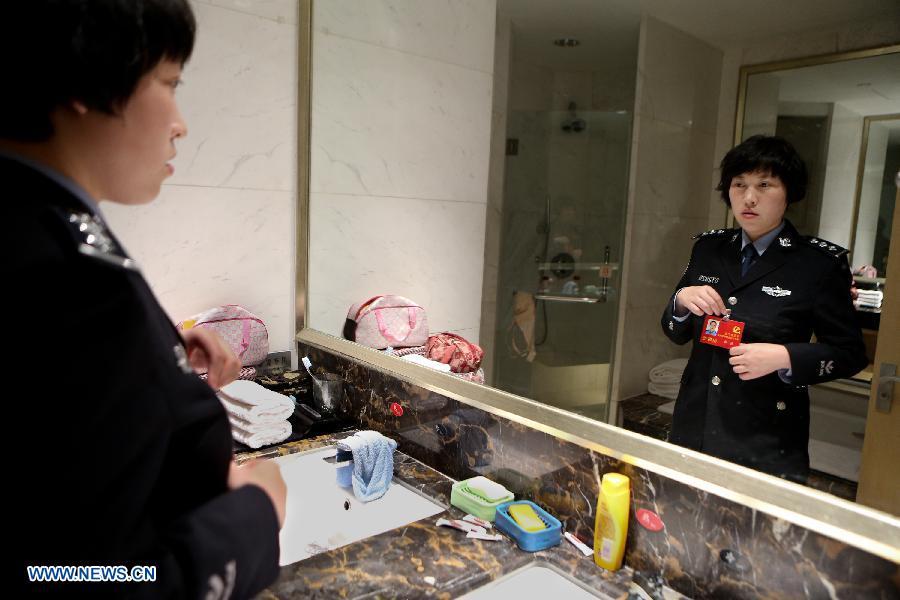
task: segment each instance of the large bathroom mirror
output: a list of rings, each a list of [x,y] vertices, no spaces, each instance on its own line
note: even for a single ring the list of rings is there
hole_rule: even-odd
[[[748,66],[741,68],[735,142],[757,134],[779,135],[791,141],[809,167],[810,183],[806,200],[791,206],[786,215],[801,233],[820,238],[849,249],[849,260],[859,296],[856,302],[857,318],[866,342],[869,366],[851,378],[811,387],[810,454],[811,467],[831,484],[831,490],[852,498],[858,484],[875,356],[881,329],[881,316],[887,273],[896,190],[894,182],[900,163],[900,45]]]
[[[504,0],[477,2],[429,2],[427,11],[412,2],[304,0],[300,14],[308,13],[301,77],[311,83],[309,98],[300,98],[300,143],[309,142],[309,164],[301,164],[298,284],[298,339],[368,362],[424,386],[582,443],[586,440],[624,458],[716,491],[762,507],[778,506],[846,527],[900,530],[887,516],[852,504],[854,483],[846,477],[821,473],[818,490],[845,487],[834,496],[695,455],[663,442],[678,381],[665,369],[687,356],[686,349],[669,343],[660,330],[660,314],[687,262],[694,233],[727,225],[712,168],[733,143],[740,65],[765,59],[822,53],[811,35],[794,47],[785,40],[810,29],[803,9],[773,23],[766,12],[712,0],[677,9],[665,1],[609,2]],[[391,354],[362,349],[341,339],[350,307],[383,293],[404,296],[425,309],[431,332],[454,332],[484,348],[482,368],[466,377],[432,371]],[[863,32],[875,13],[890,14],[893,2],[822,7],[811,1],[805,5],[837,39],[844,26]],[[900,36],[899,30],[861,35],[858,47],[893,44]],[[651,382],[650,371],[662,365],[663,377]],[[898,101],[896,85],[888,91]]]

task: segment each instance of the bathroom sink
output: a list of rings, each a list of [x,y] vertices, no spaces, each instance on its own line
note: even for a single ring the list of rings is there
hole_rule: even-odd
[[[590,591],[581,583],[551,565],[541,564],[530,564],[504,576],[461,597],[460,600],[483,600],[517,598],[564,598],[568,600],[594,600],[599,599],[614,600],[610,596],[598,591]]]
[[[333,446],[324,449],[272,458],[279,466],[287,486],[287,514],[280,536],[281,557],[279,562],[282,566],[302,560],[310,556],[372,536],[442,512],[445,508],[405,486],[395,478],[387,493],[379,499],[368,503],[362,503],[356,499],[351,488],[341,488],[336,482],[336,468],[333,461],[336,451]]]

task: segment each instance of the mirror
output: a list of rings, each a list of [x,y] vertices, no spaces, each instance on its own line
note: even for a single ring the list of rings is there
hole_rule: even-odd
[[[878,340],[894,205],[894,175],[900,167],[900,114],[900,48],[895,46],[869,51],[742,67],[736,135],[737,142],[756,134],[780,135],[793,143],[809,168],[810,183],[806,200],[790,206],[785,216],[804,234],[821,238],[850,249],[849,259],[859,293],[856,316],[864,335],[869,359],[873,361]],[[852,378],[810,387],[810,466],[854,496],[858,479],[873,367],[872,363]]]
[[[743,6],[731,13],[712,0],[677,12],[664,2],[500,2],[432,4],[427,11],[395,11],[385,3],[314,2],[312,6],[309,195],[304,243],[308,241],[308,275],[301,274],[300,321],[312,330],[340,338],[350,306],[381,294],[399,294],[425,308],[430,331],[452,331],[484,347],[484,404],[510,402],[507,392],[576,414],[664,439],[667,398],[646,394],[650,368],[687,354],[660,335],[658,318],[690,252],[691,234],[725,224],[712,167],[732,144],[735,100],[747,87],[736,90],[740,66],[747,57],[819,52],[809,37],[791,49],[772,50],[766,35],[785,41],[809,27],[804,18],[779,23],[776,32],[766,15],[748,15]],[[843,27],[859,32],[873,16],[849,5],[822,10],[810,2],[836,37]],[[862,47],[894,41],[896,31],[859,37]],[[820,488],[832,491],[847,479],[823,477]],[[422,377],[395,358],[391,371]],[[827,206],[821,203],[804,219],[817,223]],[[443,388],[451,388],[453,375],[441,374]],[[857,432],[861,416],[852,413],[850,428]],[[531,403],[519,402],[521,412],[531,411]],[[839,495],[852,500],[852,485]],[[840,394],[825,401],[841,404]]]

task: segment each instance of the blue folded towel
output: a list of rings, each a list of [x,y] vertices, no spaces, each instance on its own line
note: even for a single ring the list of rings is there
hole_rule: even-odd
[[[361,431],[336,443],[338,449],[351,451],[353,455],[353,466],[352,485],[355,497],[364,503],[380,498],[388,491],[393,475],[393,453],[397,446],[397,442],[375,431]]]

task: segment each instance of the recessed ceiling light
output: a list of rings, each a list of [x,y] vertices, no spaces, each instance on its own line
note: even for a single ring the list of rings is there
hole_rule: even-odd
[[[581,43],[578,39],[572,38],[560,38],[554,40],[553,44],[557,46],[562,47],[572,48],[577,46]]]

